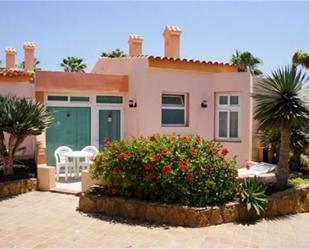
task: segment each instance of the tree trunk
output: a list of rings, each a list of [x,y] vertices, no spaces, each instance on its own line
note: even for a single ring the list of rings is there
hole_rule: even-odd
[[[8,151],[8,155],[4,155],[3,151],[2,153],[3,167],[3,171],[4,175],[11,175],[13,174],[13,170],[14,158],[15,152],[17,148],[24,140],[26,136],[24,135],[20,136],[11,134],[9,140]],[[0,134],[0,141],[1,139],[1,132]],[[2,141],[4,141],[4,137],[3,135],[3,139]],[[2,147],[1,145],[0,147]],[[1,140],[0,142],[1,143]]]
[[[289,174],[289,162],[290,142],[290,129],[286,128],[280,130],[281,135],[280,140],[279,160],[278,165],[276,172],[276,177],[277,179],[276,184],[276,188],[278,189],[282,189],[286,188],[288,182]]]

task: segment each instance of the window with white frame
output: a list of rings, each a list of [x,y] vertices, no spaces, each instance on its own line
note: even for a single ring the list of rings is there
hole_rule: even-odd
[[[162,120],[162,126],[185,126],[185,114],[186,116],[185,109],[185,95],[169,94],[162,94],[161,106]]]
[[[217,94],[216,99],[216,139],[231,140],[240,140],[240,95],[232,93],[230,94]]]

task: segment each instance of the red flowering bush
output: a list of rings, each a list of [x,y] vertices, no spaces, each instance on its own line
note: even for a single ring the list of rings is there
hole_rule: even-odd
[[[237,172],[235,168],[235,160],[226,159],[226,155],[230,152],[224,148],[223,149],[221,144],[213,141],[207,141],[198,136],[162,135],[154,135],[149,137],[145,137],[129,141],[112,142],[99,154],[95,158],[90,168],[90,172],[94,178],[105,178],[106,186],[108,194],[132,197],[152,201],[158,201],[168,203],[179,203],[194,206],[203,206],[220,204],[232,200],[236,192],[236,178]]]

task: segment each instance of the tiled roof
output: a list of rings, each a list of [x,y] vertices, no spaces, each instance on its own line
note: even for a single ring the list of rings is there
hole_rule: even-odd
[[[148,60],[149,64],[149,67],[155,67],[169,69],[176,69],[183,70],[198,71],[214,73],[233,72],[238,72],[237,66],[233,64],[216,62],[212,61],[198,60],[182,58],[175,58],[160,56],[154,56],[140,55],[138,56],[132,56],[120,57],[110,58],[102,57],[102,59],[107,60],[123,60],[132,61],[140,59],[143,60]]]
[[[7,77],[13,79],[15,77],[24,77],[31,82],[33,82],[34,72],[28,71],[24,71],[26,70],[18,68],[12,69],[0,68],[0,76],[5,77]]]
[[[199,60],[190,59],[182,58],[174,58],[170,57],[156,56],[147,56],[147,58],[152,59],[159,60],[163,60],[179,62],[185,62],[199,64],[206,64],[215,65],[230,66],[234,67],[235,65],[228,63],[221,63],[214,61],[216,62],[211,61]]]
[[[7,76],[12,76],[10,77],[19,76],[33,76],[34,74],[34,72],[26,71],[24,69],[16,68],[14,69],[0,69],[0,75]]]
[[[199,64],[218,65],[225,66],[236,67],[236,65],[228,63],[224,63],[215,61],[211,61],[201,60],[195,59],[197,60],[192,59],[180,58],[176,58],[161,56],[137,55],[139,56],[135,56],[117,57],[112,58],[108,57],[105,57],[103,58],[109,60],[107,59],[116,60],[118,59],[123,60],[129,60],[141,58],[142,59],[149,59],[161,61],[180,62],[185,62],[195,64]]]

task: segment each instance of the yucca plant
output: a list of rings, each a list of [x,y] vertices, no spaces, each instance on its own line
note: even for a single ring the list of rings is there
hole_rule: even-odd
[[[286,66],[275,71],[269,76],[261,80],[255,88],[253,96],[256,103],[255,118],[259,123],[259,128],[263,130],[267,129],[272,130],[277,128],[280,132],[280,145],[278,166],[276,172],[276,187],[279,189],[284,189],[287,185],[289,174],[289,156],[291,144],[290,140],[292,131],[294,127],[299,127],[303,124],[308,122],[309,118],[309,110],[306,106],[304,99],[305,83],[309,79],[307,74],[300,68],[298,69],[294,66]]]
[[[32,135],[38,135],[42,133],[51,123],[53,118],[51,114],[47,112],[45,106],[32,100],[29,100],[25,98],[19,98],[12,96],[0,96],[0,161],[2,161],[3,167],[3,171],[4,175],[9,175],[13,174],[13,167],[14,157],[16,150],[21,144],[27,136]],[[9,135],[8,142],[5,141],[5,132]]]
[[[266,192],[267,188],[266,185],[261,182],[259,182],[255,177],[246,181],[246,178],[242,184],[240,184],[240,193],[241,201],[246,204],[248,211],[252,209],[253,207],[258,215],[265,211],[265,204],[268,202]]]

